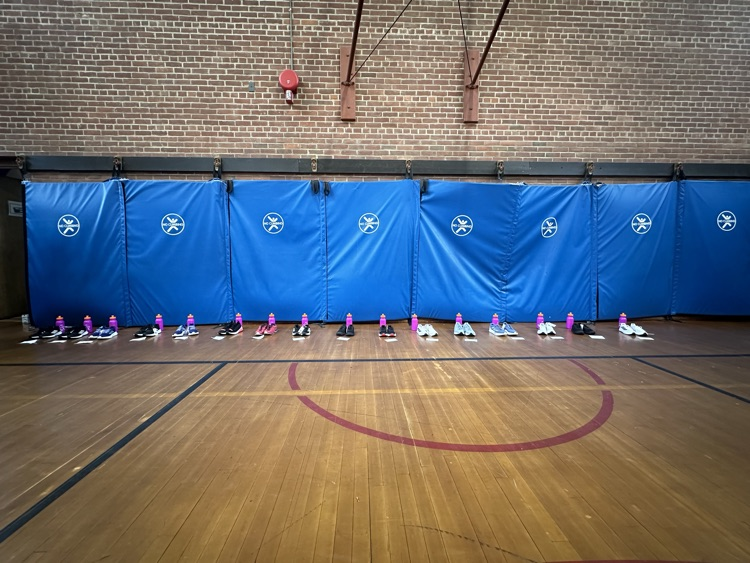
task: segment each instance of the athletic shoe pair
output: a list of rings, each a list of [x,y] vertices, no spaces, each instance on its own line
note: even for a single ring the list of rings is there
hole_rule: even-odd
[[[572,330],[573,334],[580,335],[592,335],[596,334],[594,329],[588,325],[583,323],[574,323],[571,330]]]
[[[88,334],[88,332],[82,325],[77,327],[69,327],[59,335],[59,339],[79,339]]]
[[[228,335],[234,335],[238,334],[243,331],[243,327],[242,323],[234,321],[230,321],[229,323],[222,325],[219,331],[219,335],[223,336]]]
[[[91,335],[90,338],[93,339],[110,339],[118,335],[118,332],[112,327],[99,326]]]
[[[554,328],[556,325],[552,323],[548,322],[544,322],[539,324],[537,332],[540,335],[545,335],[556,334]]]
[[[50,339],[58,336],[62,333],[57,326],[53,326],[39,329],[35,334],[31,336],[31,339]]]
[[[386,325],[381,325],[379,331],[379,337],[395,337],[396,335],[394,328],[390,325],[384,326]]]
[[[172,336],[175,338],[180,338],[190,336],[195,336],[199,334],[199,331],[196,326],[191,324],[192,325],[179,325],[175,332]],[[154,336],[160,332],[155,326],[157,332],[154,334],[145,334],[145,336]]]
[[[135,333],[134,337],[139,338],[154,337],[162,332],[156,325],[149,324],[149,325],[144,326]]]
[[[347,326],[345,322],[338,328],[336,335],[340,337],[343,336],[351,337],[355,335],[355,330],[353,324]]]
[[[431,324],[418,324],[417,329],[417,335],[421,336],[434,337],[438,335],[438,333]]]
[[[454,335],[459,335],[463,334],[465,336],[474,336],[476,335],[470,324],[467,322],[462,323],[456,322],[454,328]]]
[[[517,331],[510,325],[507,322],[503,322],[502,325],[490,323],[489,330],[490,333],[496,336],[506,336],[504,335],[514,336],[518,335]]]
[[[255,333],[256,336],[267,335],[273,335],[278,331],[278,327],[275,323],[267,324],[264,323],[259,326]]]
[[[649,334],[642,327],[633,323],[629,325],[625,323],[619,324],[619,332],[620,332],[626,335],[642,336],[646,336]]]
[[[301,325],[297,324],[293,327],[292,332],[292,336],[300,336],[305,337],[310,335],[311,331],[309,325]]]

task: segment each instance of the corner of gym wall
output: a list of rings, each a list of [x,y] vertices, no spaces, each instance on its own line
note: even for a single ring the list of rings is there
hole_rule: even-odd
[[[462,123],[464,34],[457,3],[431,0],[413,2],[367,61],[367,55],[396,20],[405,3],[365,3],[356,56],[357,121],[341,122],[339,110],[339,48],[351,43],[357,2],[269,0],[224,1],[84,2],[73,0],[8,0],[0,13],[2,87],[0,94],[0,151],[26,154],[201,155],[364,158],[685,161],[737,162],[750,159],[748,128],[750,5],[744,0],[693,2],[582,0],[532,0],[512,2],[479,79],[479,124]],[[481,0],[461,4],[468,48],[484,49],[501,3]],[[277,80],[281,71],[293,65],[302,80],[295,105],[287,106]]]

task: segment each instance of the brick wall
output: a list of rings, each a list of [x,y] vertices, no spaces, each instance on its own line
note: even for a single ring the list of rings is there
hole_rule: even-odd
[[[3,2],[0,24],[0,152],[26,154],[214,155],[267,157],[301,157],[625,161],[747,162],[750,158],[750,62],[750,4],[745,0],[678,1],[586,0],[513,0],[481,75],[479,124],[462,123],[464,37],[456,1],[415,0],[356,77],[358,121],[341,122],[339,110],[339,48],[350,43],[357,1],[294,1],[293,66],[303,80],[296,105],[287,107],[277,83],[279,73],[290,65],[290,0],[196,0],[189,2],[147,1],[27,0]],[[356,60],[358,66],[394,21],[406,2],[365,2]],[[469,47],[483,49],[502,1],[462,1],[463,18]]]

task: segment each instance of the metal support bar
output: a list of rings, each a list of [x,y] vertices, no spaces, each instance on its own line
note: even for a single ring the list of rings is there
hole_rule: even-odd
[[[349,56],[348,67],[344,83],[347,85],[351,84],[352,74],[352,70],[354,62],[357,42],[361,19],[364,0],[359,0],[358,3],[355,19],[355,23],[352,38],[351,46],[349,50],[350,58]]]
[[[497,18],[483,53],[476,70],[468,87],[474,87],[484,64],[492,44],[494,40],[506,11],[509,4],[510,0],[504,0],[503,4]]]

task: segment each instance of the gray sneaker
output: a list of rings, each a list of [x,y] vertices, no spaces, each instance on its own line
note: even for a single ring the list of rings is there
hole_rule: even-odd
[[[468,336],[476,336],[475,332],[474,331],[468,322],[464,322],[462,328],[463,335]]]

